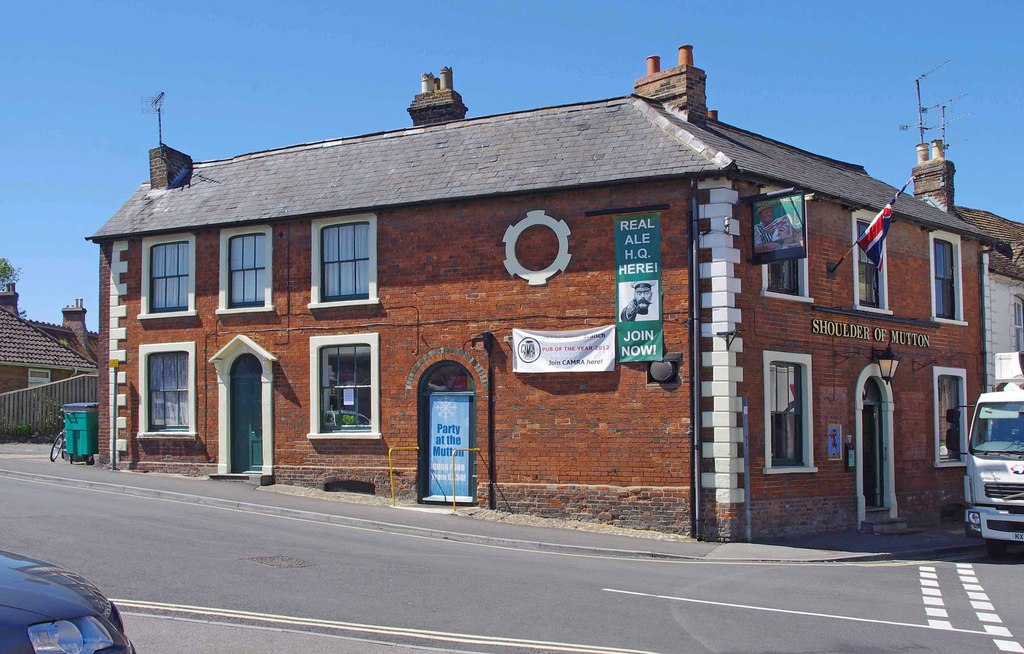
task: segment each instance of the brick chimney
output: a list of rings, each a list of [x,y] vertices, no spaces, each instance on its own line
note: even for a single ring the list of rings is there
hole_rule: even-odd
[[[678,66],[662,71],[660,69],[660,57],[654,56],[647,58],[647,74],[634,82],[634,93],[641,97],[664,103],[667,107],[681,111],[690,123],[704,124],[708,114],[706,98],[706,73],[693,65],[692,45],[682,45],[678,50]]]
[[[150,166],[150,179],[151,189],[168,189],[181,187],[190,183],[192,174],[193,160],[187,155],[161,143],[160,147],[149,150]]]
[[[89,343],[85,320],[86,310],[84,307],[83,299],[80,298],[75,300],[74,305],[62,308],[63,320],[63,327],[70,330],[74,334],[79,345],[78,349],[91,359],[95,358]]]
[[[950,212],[955,211],[954,196],[954,183],[955,165],[944,157],[944,145],[941,139],[931,141],[931,155],[929,159],[929,145],[923,143],[917,145],[917,164],[913,169],[914,197],[918,199],[930,199],[945,211]]]
[[[18,301],[19,295],[16,291],[16,286],[13,282],[7,284],[2,291],[0,289],[0,308],[7,310],[17,316],[19,312],[18,307]]]
[[[440,69],[440,76],[436,79],[431,72],[423,74],[421,80],[421,92],[415,96],[408,110],[415,126],[422,126],[438,124],[463,119],[468,110],[459,93],[454,90],[453,85],[452,69],[448,66]]]

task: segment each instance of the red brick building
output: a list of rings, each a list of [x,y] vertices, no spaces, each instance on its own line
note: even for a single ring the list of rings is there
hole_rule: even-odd
[[[130,467],[202,474],[256,474],[282,482],[389,492],[389,459],[394,463],[397,492],[424,501],[452,501],[441,475],[449,455],[465,485],[455,496],[504,509],[678,532],[711,539],[743,539],[748,526],[754,537],[848,528],[882,519],[936,522],[943,507],[960,501],[959,443],[947,442],[941,408],[976,394],[981,363],[978,255],[982,233],[939,208],[904,195],[897,201],[881,274],[854,252],[837,265],[863,222],[869,221],[897,192],[856,166],[816,155],[724,123],[705,105],[705,74],[683,47],[678,66],[662,72],[655,57],[629,97],[469,119],[448,70],[426,77],[410,109],[415,128],[309,144],[199,163],[163,144],[150,152],[151,177],[92,238],[101,248],[101,324],[113,358],[120,360],[114,434]],[[660,317],[656,361],[623,362],[604,372],[515,372],[527,352],[513,348],[513,329],[558,332],[614,326],[631,331],[622,289],[631,287],[632,309],[646,292],[645,319]],[[657,267],[657,282],[623,280],[616,231],[628,220],[656,226],[643,240]],[[781,198],[801,209],[786,225],[757,212]],[[880,380],[879,353],[889,347],[903,360],[891,385]],[[797,239],[806,257],[773,261],[768,251]]]

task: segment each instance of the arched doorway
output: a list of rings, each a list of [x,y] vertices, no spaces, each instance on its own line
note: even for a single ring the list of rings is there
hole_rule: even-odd
[[[862,464],[860,472],[865,508],[880,508],[886,506],[886,485],[885,464],[887,457],[887,449],[884,442],[881,417],[882,395],[877,381],[873,377],[866,380],[862,397],[861,420]]]
[[[418,492],[420,501],[450,503],[454,501],[461,503],[475,503],[477,490],[476,463],[476,437],[475,384],[467,369],[457,362],[445,361],[430,366],[421,378],[418,391],[419,423]]]
[[[243,354],[237,358],[231,367],[230,374],[230,437],[231,473],[260,472],[263,462],[262,421],[262,397],[261,392],[262,366],[259,360],[252,354]]]

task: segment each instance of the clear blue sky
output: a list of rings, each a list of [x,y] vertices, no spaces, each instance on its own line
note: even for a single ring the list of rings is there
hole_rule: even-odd
[[[956,202],[1024,221],[1020,171],[1024,140],[1021,122],[1024,103],[1024,1],[833,2],[625,2],[596,1],[502,2],[248,2],[19,2],[6,6],[0,53],[0,253],[21,268],[21,305],[32,319],[61,322],[60,308],[83,296],[92,329],[98,317],[98,247],[86,241],[148,175],[147,150],[157,144],[156,117],[140,111],[140,98],[165,91],[164,142],[202,161],[270,148],[411,126],[406,108],[419,87],[420,74],[452,65],[455,85],[474,116],[627,95],[652,53],[673,66],[679,44],[694,44],[695,64],[708,71],[707,100],[724,121],[824,155],[864,165],[871,174],[897,187],[908,178],[915,159],[916,130],[898,131],[899,124],[916,123],[915,77],[948,59],[952,62],[923,81],[925,106],[969,93],[951,106],[952,115],[973,114],[949,125],[950,157],[956,164]]]

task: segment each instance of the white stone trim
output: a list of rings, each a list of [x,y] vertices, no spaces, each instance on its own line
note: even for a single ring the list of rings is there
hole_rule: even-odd
[[[121,257],[127,253],[129,246],[128,241],[122,240],[111,243],[109,293],[108,352],[109,360],[123,363],[127,361],[126,343],[127,339],[126,329],[119,320],[127,318],[127,306],[123,301],[123,297],[127,292],[127,283],[122,279],[129,271],[128,262]],[[113,400],[108,407],[110,422],[113,426],[113,434],[103,436],[118,441],[128,430],[127,418],[119,415],[122,395],[116,392],[122,384],[127,384],[127,372],[111,368],[108,383],[108,396]],[[118,452],[110,452],[111,459],[116,461]]]
[[[311,255],[310,259],[311,271],[311,301],[307,308],[314,309],[375,304],[379,304],[378,282],[377,218],[374,213],[361,214],[315,219],[311,222]],[[369,254],[368,273],[368,298],[364,299],[339,301],[321,301],[321,232],[325,228],[343,224],[365,222],[369,224],[367,245]]]
[[[889,315],[894,315],[889,308],[888,289],[889,291],[888,272],[889,268],[888,259],[887,242],[883,240],[882,249],[882,257],[883,265],[879,273],[881,288],[879,300],[880,307],[861,306],[860,302],[859,273],[860,268],[859,261],[861,252],[859,248],[854,246],[852,259],[853,299],[853,308],[864,311]],[[859,209],[851,212],[851,232],[852,242],[856,244],[858,237],[858,222],[870,223],[877,215],[869,210]]]
[[[196,381],[196,346],[194,341],[187,342],[144,344],[139,346],[138,366],[139,382],[138,390],[140,398],[139,405],[139,438],[147,438],[194,439],[197,434],[196,408],[197,404]],[[149,432],[148,367],[148,356],[155,353],[178,352],[183,351],[188,354],[188,365],[189,415],[188,430],[184,432],[173,431],[165,432]]]
[[[817,471],[814,465],[813,438],[813,391],[812,358],[810,354],[769,351],[762,352],[763,366],[763,412],[765,466],[763,472],[767,474],[773,474]],[[771,393],[770,367],[772,363],[785,363],[796,364],[800,366],[803,394],[802,421],[802,448],[804,455],[803,464],[798,466],[772,466]]]
[[[274,433],[273,408],[273,362],[278,359],[246,335],[237,335],[209,360],[214,364],[217,374],[218,396],[218,474],[229,474],[231,462],[231,420],[230,373],[233,365],[237,358],[245,354],[252,354],[259,360],[262,368],[261,379],[261,401],[262,475],[273,475]]]
[[[966,326],[968,322],[964,321],[962,269],[962,247],[960,235],[941,231],[933,231],[928,234],[929,261],[930,269],[929,284],[931,299],[931,319],[937,322]],[[954,258],[955,310],[953,319],[936,316],[935,278],[934,240],[941,240],[951,243]]]
[[[220,230],[219,279],[218,305],[217,314],[228,314],[263,311],[270,311],[274,310],[272,293],[273,287],[273,228],[269,225],[253,225],[245,227],[225,228]],[[246,235],[264,235],[264,302],[263,306],[247,307],[229,307],[230,249],[230,242],[231,238]]]
[[[896,518],[898,514],[898,505],[895,490],[895,473],[893,440],[894,418],[894,401],[891,387],[882,380],[877,363],[871,363],[864,368],[859,375],[854,389],[855,405],[854,415],[855,421],[854,433],[855,437],[855,474],[856,498],[858,513],[858,525],[865,521],[866,509],[863,486],[863,429],[862,418],[864,405],[863,398],[865,384],[869,378],[874,378],[882,394],[881,416],[883,433],[881,439],[882,444],[888,453],[882,472],[884,476],[885,500],[891,518]]]
[[[380,374],[379,333],[364,333],[310,337],[309,352],[310,352],[309,381],[310,386],[309,403],[310,428],[307,437],[312,440],[377,439],[381,439]],[[369,432],[320,432],[320,374],[319,365],[321,348],[334,345],[370,345],[370,364],[372,404],[370,417],[371,423]]]
[[[140,273],[141,286],[140,291],[140,310],[139,319],[155,319],[197,316],[195,300],[196,296],[196,238],[193,232],[180,233],[146,237],[142,241],[142,269]],[[155,246],[167,243],[179,242],[184,240],[189,246],[189,274],[187,304],[187,309],[178,311],[160,312],[152,312],[150,305],[151,249]]]

